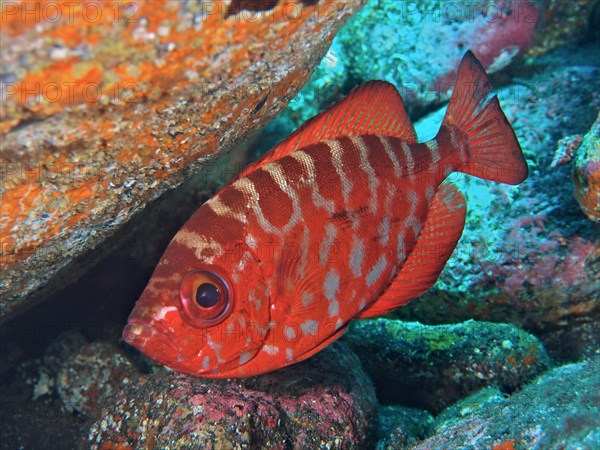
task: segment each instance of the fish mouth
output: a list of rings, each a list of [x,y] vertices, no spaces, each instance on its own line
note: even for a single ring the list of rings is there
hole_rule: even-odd
[[[156,360],[163,364],[168,365],[173,362],[181,360],[182,356],[177,346],[167,334],[148,323],[134,319],[130,319],[124,328],[122,334],[123,340],[151,358]]]

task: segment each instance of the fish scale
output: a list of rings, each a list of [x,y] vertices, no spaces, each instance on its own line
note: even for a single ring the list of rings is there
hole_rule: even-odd
[[[127,342],[172,369],[203,377],[244,377],[264,373],[306,359],[341,336],[351,320],[382,315],[408,302],[432,287],[452,252],[464,228],[465,200],[455,186],[443,180],[455,170],[495,181],[516,184],[526,178],[527,170],[518,142],[495,97],[487,101],[490,84],[477,59],[468,51],[461,64],[456,87],[438,136],[419,144],[397,91],[391,84],[378,81],[365,83],[331,108],[308,121],[205,203],[173,238],[132,313],[122,335]]]

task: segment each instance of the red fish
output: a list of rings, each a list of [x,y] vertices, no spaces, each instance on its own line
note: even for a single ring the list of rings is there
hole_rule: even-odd
[[[381,81],[367,82],[351,92],[346,98],[307,122],[198,209],[171,242],[131,314],[123,333],[124,340],[155,360],[175,370],[202,377],[222,378],[251,376],[275,370],[310,357],[341,336],[351,320],[382,315],[408,302],[433,286],[462,233],[465,217],[465,199],[453,185],[443,180],[454,170],[497,182],[518,184],[528,176],[520,146],[495,96],[487,101],[491,86],[480,62],[468,51],[460,65],[458,79],[439,133],[430,141],[419,144],[398,92],[392,85]]]

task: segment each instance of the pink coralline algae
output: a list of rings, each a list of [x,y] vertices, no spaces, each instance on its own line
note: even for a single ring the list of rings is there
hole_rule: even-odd
[[[470,48],[476,55],[489,73],[497,72],[510,64],[516,56],[525,54],[532,45],[534,41],[536,25],[538,20],[538,9],[536,4],[529,0],[505,0],[492,3],[482,9],[483,22],[476,26],[472,31],[468,40]],[[453,70],[439,77],[434,84],[435,89],[443,92],[456,78],[456,70]]]
[[[370,441],[368,423],[372,418],[376,401],[373,387],[355,355],[343,344],[335,343],[324,351],[303,363],[264,376],[239,380],[207,380],[181,374],[154,374],[136,379],[106,403],[98,419],[90,429],[88,445],[93,449],[127,448],[271,448],[276,449],[299,448],[328,448],[345,449],[360,448]]]
[[[593,246],[591,242],[576,236],[571,239],[567,239],[555,231],[546,232],[544,224],[545,216],[539,215],[517,219],[506,240],[516,244],[502,255],[500,264],[494,264],[494,271],[492,276],[501,280],[500,285],[505,292],[512,296],[519,294],[529,289],[541,290],[579,283],[585,283],[587,275],[584,267],[587,257],[593,257]],[[484,271],[488,268],[484,265]]]
[[[577,150],[581,144],[582,139],[582,135],[571,135],[573,136],[568,136],[559,140],[557,146],[553,160],[550,167],[559,167],[567,164],[571,162]]]
[[[489,18],[489,22],[475,33],[475,38],[471,44],[472,49],[478,56],[488,71],[495,72],[510,64],[513,58],[529,49],[534,41],[535,29],[538,19],[538,10],[536,4],[529,0],[505,0],[494,3],[494,14]]]
[[[497,261],[482,262],[482,282],[496,287],[488,293],[486,300],[491,320],[499,320],[501,310],[505,317],[542,335],[546,334],[545,343],[550,347],[561,348],[564,354],[575,351],[571,346],[584,346],[573,342],[573,336],[580,334],[593,335],[598,332],[594,321],[600,312],[595,296],[598,288],[594,279],[598,274],[599,248],[597,243],[580,236],[565,236],[558,230],[546,225],[548,218],[542,214],[534,216],[526,216],[515,220],[506,241],[511,243]],[[593,338],[580,336],[582,341]]]
[[[393,83],[402,93],[403,99],[410,113],[422,111],[423,107],[443,101],[454,84],[460,59],[467,49],[471,49],[489,72],[497,72],[507,66],[516,58],[525,55],[534,44],[539,11],[537,2],[530,0],[471,1],[461,2],[429,0],[399,1],[370,0],[360,12],[353,17],[337,36],[335,41],[340,44],[340,59],[344,61],[350,80],[382,79]]]

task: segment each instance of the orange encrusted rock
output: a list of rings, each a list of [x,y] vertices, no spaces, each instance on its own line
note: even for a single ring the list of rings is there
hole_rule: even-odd
[[[582,139],[580,147],[578,148],[572,173],[575,187],[574,192],[575,197],[582,210],[591,221],[600,222],[600,112],[597,118],[590,130]]]
[[[2,84],[0,110],[1,159],[0,254],[1,281],[0,321],[59,287],[84,268],[71,264],[102,244],[147,203],[178,184],[201,165],[244,139],[251,132],[263,126],[298,92],[325,53],[336,31],[349,16],[359,9],[363,1],[277,1],[258,9],[256,2],[230,1],[192,2],[107,0],[93,3],[72,1],[2,2],[1,41]]]

